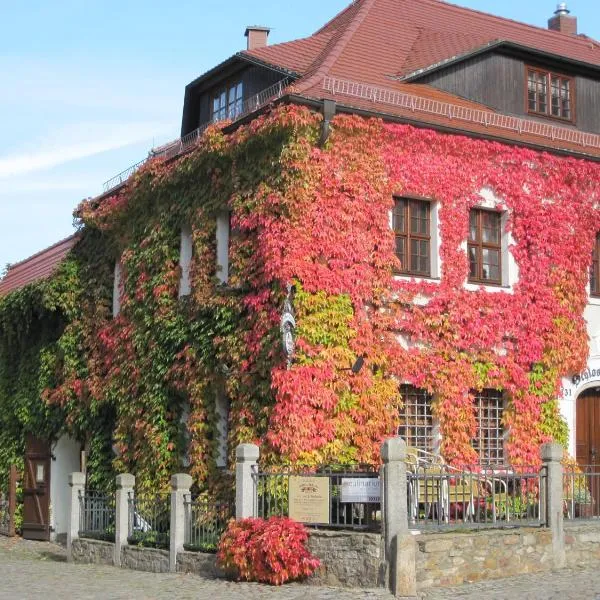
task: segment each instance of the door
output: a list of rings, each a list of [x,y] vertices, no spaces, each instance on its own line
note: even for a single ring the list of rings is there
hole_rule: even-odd
[[[594,502],[594,514],[599,514],[598,510],[600,506],[600,388],[585,391],[577,397],[576,412],[576,460],[581,469],[592,474],[589,480],[590,491]]]
[[[22,530],[23,538],[35,540],[49,540],[50,536],[49,518],[50,496],[50,475],[51,455],[49,442],[28,435],[26,438],[25,463],[23,482],[23,521]]]

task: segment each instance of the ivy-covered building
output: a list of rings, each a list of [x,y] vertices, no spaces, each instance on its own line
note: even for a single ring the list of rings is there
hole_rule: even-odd
[[[171,473],[188,468],[199,488],[224,489],[237,443],[258,442],[265,462],[378,462],[380,441],[399,432],[414,446],[439,454],[452,464],[536,464],[541,442],[557,438],[583,464],[591,463],[600,425],[600,300],[599,244],[600,70],[599,43],[577,32],[577,20],[561,7],[542,29],[433,0],[358,0],[308,38],[270,46],[266,27],[247,28],[248,47],[186,86],[181,139],[152,151],[145,163],[108,181],[103,195],[83,202],[76,210],[78,232],[73,238],[9,269],[0,287],[0,474],[11,460],[22,460],[26,435],[68,445],[71,464],[82,449],[91,484],[105,486],[115,472],[134,472],[142,489],[165,485]],[[363,369],[350,369],[361,356]]]

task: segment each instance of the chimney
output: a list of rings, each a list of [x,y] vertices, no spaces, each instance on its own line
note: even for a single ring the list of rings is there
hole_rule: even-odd
[[[267,39],[271,28],[260,26],[248,26],[245,32],[245,36],[248,38],[247,43],[247,49],[252,50],[264,47],[268,45]]]
[[[570,11],[568,10],[566,2],[560,2],[558,5],[553,17],[548,22],[548,28],[551,30],[560,32],[571,35],[577,35],[577,18],[569,15]]]

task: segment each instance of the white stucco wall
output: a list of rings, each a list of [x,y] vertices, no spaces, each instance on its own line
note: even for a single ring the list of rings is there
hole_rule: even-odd
[[[579,394],[590,388],[600,387],[600,299],[590,298],[584,314],[587,325],[587,330],[589,338],[589,355],[587,367],[582,373],[568,375],[562,379],[562,397],[560,403],[561,414],[565,417],[569,427],[569,453],[575,457],[575,419],[576,401]]]
[[[68,481],[69,473],[80,471],[80,444],[66,436],[62,436],[52,448],[53,459],[51,463],[50,502],[50,525],[53,531],[52,537],[67,533],[68,515],[70,496]]]

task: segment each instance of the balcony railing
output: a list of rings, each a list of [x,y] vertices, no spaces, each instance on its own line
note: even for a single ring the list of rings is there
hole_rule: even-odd
[[[201,137],[204,132],[213,121],[211,120],[181,138],[154,149],[150,151],[148,157],[131,166],[107,181],[103,185],[103,193],[107,193],[126,182],[148,159],[168,160],[184,153],[193,146]],[[294,79],[287,77],[256,94],[244,101],[240,109],[233,115],[229,115],[227,122],[236,121],[256,111],[270,102],[282,96],[284,91]]]

